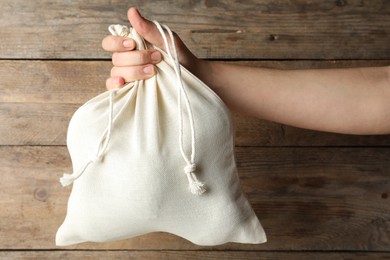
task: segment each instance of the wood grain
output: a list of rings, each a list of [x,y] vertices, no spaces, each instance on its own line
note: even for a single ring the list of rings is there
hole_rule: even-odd
[[[352,259],[389,259],[390,254],[382,252],[303,252],[264,252],[242,251],[170,251],[166,250],[160,251],[136,251],[129,250],[127,251],[4,251],[0,252],[0,258],[5,259],[17,259],[30,260],[37,259],[41,260],[50,259],[78,259],[89,260],[134,259],[163,260],[167,259],[172,260],[180,260],[184,259],[189,260],[206,259],[249,260],[253,259],[276,260],[283,260],[287,259],[294,260],[304,260],[321,259],[325,260]]]
[[[0,58],[67,59],[102,59],[110,56],[101,49],[101,41],[106,34],[108,25],[116,23],[128,24],[126,13],[129,6],[138,6],[144,16],[167,24],[180,35],[194,53],[203,58],[241,59],[390,59],[390,43],[390,4],[388,0],[310,1],[256,0],[244,1],[201,0],[165,1],[113,1],[98,0],[78,2],[74,1],[46,0],[39,1],[3,0],[0,4],[0,30],[2,34],[2,42],[0,46]]]
[[[104,85],[105,79],[109,72],[112,62],[104,61],[0,61],[0,123],[0,145],[65,145],[67,126],[71,116],[80,105],[105,90]],[[388,146],[390,142],[390,135],[384,136],[358,136],[334,134],[300,129],[234,114],[234,120],[236,128],[236,144],[240,146],[345,146],[349,145],[358,146]],[[235,62],[231,63],[280,69],[332,68],[366,66],[384,66],[390,64],[389,60],[381,61],[267,61]]]
[[[269,242],[261,245],[253,245],[230,243],[214,247],[200,247],[169,233],[154,233],[126,240],[100,244],[86,243],[61,249],[54,245],[55,232],[64,219],[70,189],[61,187],[57,181],[63,172],[72,169],[65,143],[67,125],[72,114],[82,103],[104,91],[105,80],[111,69],[110,54],[102,50],[101,41],[107,34],[108,24],[128,24],[126,12],[130,6],[138,6],[145,17],[165,23],[178,33],[193,52],[200,58],[215,59],[246,65],[285,69],[330,68],[390,65],[390,0],[310,0],[254,0],[240,1],[209,0],[119,1],[1,0],[0,8],[0,147],[0,259],[269,259],[390,259],[390,166],[390,136],[355,136],[324,133],[291,127],[233,114],[236,130],[236,155],[242,187],[267,232]]]
[[[238,165],[242,187],[268,234],[269,242],[261,245],[247,245],[230,243],[212,248],[216,250],[373,250],[389,251],[390,235],[390,207],[388,195],[390,193],[389,166],[390,148],[271,148],[243,147],[236,150]],[[49,146],[0,146],[0,169],[2,180],[0,184],[0,207],[7,210],[0,210],[0,250],[11,249],[55,249],[54,236],[65,215],[67,199],[71,189],[59,187],[58,179],[64,171],[69,171],[71,166],[66,148]],[[68,248],[85,249],[190,250],[208,249],[206,247],[196,246],[185,240],[166,233],[154,233],[127,240],[101,244],[87,243]]]
[[[65,145],[68,125],[71,117],[81,104],[31,103],[6,103],[0,103],[0,122],[4,122],[0,126],[0,145]],[[235,126],[235,141],[237,146],[390,146],[390,135],[373,135],[369,136],[349,135],[338,134],[307,130],[283,125],[245,116],[234,114],[233,119]]]
[[[60,60],[52,61],[20,60],[0,60],[0,102],[44,103],[81,104],[95,96],[105,91],[105,81],[109,76],[112,65],[111,61],[64,61]],[[298,61],[232,61],[231,64],[236,64],[285,70],[290,69],[314,69],[337,68],[365,67],[384,66],[390,66],[390,59],[386,60],[372,60],[368,61],[360,60],[344,60],[314,61],[306,60]]]

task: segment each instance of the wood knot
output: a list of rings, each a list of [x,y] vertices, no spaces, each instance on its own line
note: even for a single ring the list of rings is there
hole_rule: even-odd
[[[39,201],[45,202],[47,200],[48,196],[48,194],[46,190],[41,188],[36,188],[34,191],[34,198]]]
[[[279,39],[279,35],[275,34],[271,34],[269,37],[269,40],[272,41],[277,41]]]
[[[336,6],[342,7],[346,5],[347,4],[346,0],[336,0]]]
[[[387,199],[388,198],[388,194],[386,193],[382,193],[381,196],[382,199]]]

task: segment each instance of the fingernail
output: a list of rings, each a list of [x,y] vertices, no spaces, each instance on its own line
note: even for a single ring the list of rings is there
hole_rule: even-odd
[[[136,12],[137,12],[139,16],[143,18],[143,17],[140,13],[138,9],[136,7]]]
[[[161,53],[158,51],[154,52],[151,54],[151,57],[152,61],[160,61],[161,59]]]
[[[154,72],[154,66],[150,65],[147,66],[143,68],[143,72],[146,74],[153,74]]]
[[[124,84],[125,82],[123,78],[119,77],[115,79],[115,86],[118,88]]]
[[[123,45],[125,48],[129,48],[133,46],[133,44],[132,40],[128,39],[123,41]]]

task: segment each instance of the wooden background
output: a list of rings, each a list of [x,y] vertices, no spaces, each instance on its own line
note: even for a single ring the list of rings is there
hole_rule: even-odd
[[[58,181],[64,171],[72,170],[65,143],[68,122],[76,108],[89,99],[105,90],[104,85],[110,70],[110,54],[101,50],[101,40],[107,33],[108,24],[127,23],[126,10],[131,6],[138,6],[145,16],[167,24],[180,35],[194,53],[202,58],[267,67],[289,69],[371,66],[390,65],[390,0],[255,0],[241,1],[195,0],[135,1],[103,0],[75,1],[33,0],[0,0],[0,8],[0,258],[45,259],[110,259],[114,258],[169,259],[225,258],[232,259],[390,259],[390,136],[351,136],[310,131],[235,115],[237,158],[242,187],[266,230],[270,242],[259,245],[247,245],[231,243],[215,247],[199,247],[173,235],[162,233],[149,234],[128,240],[101,244],[87,243],[65,248],[57,248],[54,243],[55,232],[64,219],[70,189],[61,187]]]

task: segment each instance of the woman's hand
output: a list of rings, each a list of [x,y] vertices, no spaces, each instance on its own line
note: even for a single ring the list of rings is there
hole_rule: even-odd
[[[390,134],[390,67],[313,70],[280,70],[241,66],[225,63],[204,61],[196,58],[176,34],[175,39],[180,63],[204,82],[216,92],[230,109],[259,118],[298,127],[323,131],[352,134]],[[108,89],[117,88],[127,82],[149,78],[156,73],[156,65],[161,59],[161,54],[153,50],[137,51],[135,41],[120,37],[108,36],[103,41],[103,48],[114,53],[111,75],[106,84]],[[158,30],[153,23],[143,18],[135,8],[130,8],[128,12],[129,20],[138,33],[146,40],[164,50],[163,40]]]
[[[136,50],[136,42],[132,39],[111,35],[104,38],[102,42],[102,47],[107,51],[113,52],[112,58],[113,66],[110,77],[107,79],[106,84],[107,89],[112,89],[117,88],[123,85],[127,82],[131,82],[136,80],[147,79],[151,77],[156,73],[156,69],[155,65],[161,61],[162,57],[161,52],[154,50]],[[142,17],[136,8],[133,7],[128,10],[128,18],[130,22],[135,29],[145,40],[158,47],[165,50],[163,40],[159,32],[154,23]],[[196,75],[198,74],[202,61],[198,59],[192,54],[179,37],[175,33],[175,41],[180,63]]]

